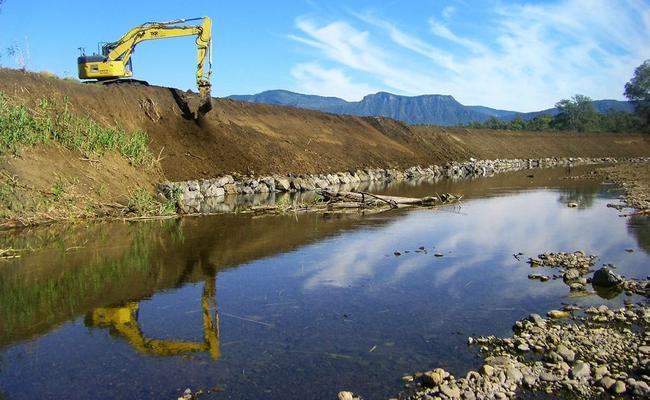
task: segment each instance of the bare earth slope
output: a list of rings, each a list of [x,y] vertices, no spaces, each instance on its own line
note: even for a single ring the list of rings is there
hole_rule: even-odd
[[[530,158],[560,156],[650,156],[650,137],[638,135],[543,133],[484,131],[426,126],[408,126],[390,119],[349,117],[285,107],[245,103],[215,98],[213,111],[198,122],[187,117],[181,97],[187,96],[191,104],[196,96],[167,88],[132,84],[110,85],[85,84],[14,70],[0,69],[0,90],[13,101],[35,108],[39,99],[44,98],[61,104],[66,97],[74,111],[92,118],[103,124],[119,126],[128,130],[144,130],[149,134],[152,153],[161,155],[161,171],[130,171],[124,166],[116,166],[107,157],[98,165],[75,161],[79,158],[68,151],[50,151],[28,150],[18,159],[4,160],[1,167],[29,180],[28,165],[38,165],[41,170],[50,166],[59,174],[70,175],[72,168],[86,176],[81,169],[114,167],[116,175],[123,184],[142,183],[151,184],[162,179],[175,181],[217,176],[226,173],[252,174],[333,172],[366,167],[408,167],[418,164],[443,164],[449,160],[509,158]],[[59,158],[67,158],[69,162],[60,162]],[[97,176],[98,180],[112,178]]]

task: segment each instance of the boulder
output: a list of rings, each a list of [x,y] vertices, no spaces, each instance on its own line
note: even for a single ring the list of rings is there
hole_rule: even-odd
[[[290,180],[286,177],[280,176],[275,176],[274,179],[274,183],[276,190],[283,192],[286,192],[291,190],[291,184]]]
[[[591,282],[593,286],[609,288],[617,286],[623,282],[623,280],[620,276],[616,274],[607,267],[604,267],[596,271],[595,271]]]

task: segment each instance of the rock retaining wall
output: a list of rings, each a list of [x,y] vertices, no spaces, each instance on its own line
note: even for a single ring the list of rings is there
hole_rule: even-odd
[[[619,160],[612,158],[544,158],[542,159],[512,159],[480,160],[472,159],[462,162],[450,162],[443,166],[433,165],[427,167],[415,166],[405,170],[373,168],[317,175],[295,175],[283,176],[279,175],[260,177],[235,177],[228,175],[212,179],[180,182],[163,182],[158,187],[158,191],[168,199],[178,199],[179,209],[184,213],[214,212],[231,210],[233,207],[218,206],[222,203],[227,203],[226,198],[230,195],[260,195],[287,192],[310,192],[320,189],[336,189],[341,186],[349,188],[364,183],[391,182],[396,181],[445,178],[454,179],[465,179],[490,176],[495,174],[526,169],[591,164],[614,163],[621,161],[634,162],[649,162],[650,158],[642,158]],[[266,198],[275,196],[261,196]]]

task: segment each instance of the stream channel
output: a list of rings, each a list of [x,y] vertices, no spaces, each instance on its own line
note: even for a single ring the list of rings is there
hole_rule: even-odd
[[[564,304],[623,306],[624,294],[606,300],[594,294],[574,297],[561,279],[542,282],[526,278],[532,272],[553,274],[552,269],[532,268],[524,261],[546,251],[582,251],[599,256],[598,265],[611,262],[624,276],[642,278],[649,274],[650,231],[647,217],[623,217],[607,203],[618,203],[619,191],[615,186],[588,180],[562,178],[583,173],[590,167],[523,171],[474,180],[414,185],[402,182],[381,189],[384,194],[418,197],[444,192],[464,195],[463,204],[435,209],[404,209],[375,214],[297,214],[277,215],[227,214],[144,222],[108,222],[53,226],[1,234],[2,248],[31,249],[19,258],[0,261],[0,399],[177,399],[186,388],[205,391],[202,399],[335,399],[339,390],[350,390],[369,399],[386,399],[399,393],[402,375],[440,366],[460,377],[483,363],[477,348],[467,346],[468,335],[510,335],[513,322],[532,313],[543,314]],[[577,208],[566,207],[569,202],[579,203]],[[512,254],[523,252],[520,262]]]

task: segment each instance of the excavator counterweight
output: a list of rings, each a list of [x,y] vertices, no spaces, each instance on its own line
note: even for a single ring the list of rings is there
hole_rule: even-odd
[[[212,61],[211,38],[212,21],[208,16],[203,18],[183,19],[165,22],[151,22],[135,27],[129,31],[117,41],[104,44],[101,49],[101,54],[95,54],[87,57],[83,52],[78,59],[78,70],[80,79],[90,79],[100,81],[112,81],[132,77],[131,58],[137,44],[144,41],[186,36],[196,36],[197,54],[197,60],[196,81],[201,101],[197,114],[201,116],[212,109],[211,85],[210,81]],[[201,25],[183,25],[187,21],[202,21]]]

